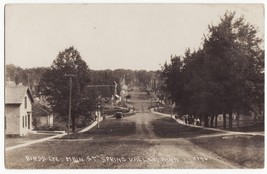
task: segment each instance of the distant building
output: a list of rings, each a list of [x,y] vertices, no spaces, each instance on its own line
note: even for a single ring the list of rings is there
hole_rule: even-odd
[[[51,108],[42,103],[46,103],[39,100],[40,101],[35,101],[33,105],[32,106],[32,110],[34,119],[34,123],[32,124],[36,127],[41,126],[53,126],[53,113],[51,109]]]
[[[15,135],[24,136],[28,134],[33,128],[32,123],[32,108],[33,98],[28,87],[27,87],[20,85],[16,86],[15,82],[8,81],[10,82],[6,82],[5,91],[5,134],[8,135]]]

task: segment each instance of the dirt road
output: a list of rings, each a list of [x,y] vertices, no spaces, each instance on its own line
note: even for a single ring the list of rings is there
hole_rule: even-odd
[[[140,149],[138,145],[134,148],[139,152],[140,158],[149,159],[147,158],[156,159],[157,162],[148,162],[144,167],[151,168],[237,168],[236,165],[224,160],[212,153],[200,148],[194,144],[190,142],[187,138],[163,138],[157,137],[154,131],[156,129],[160,129],[163,127],[154,127],[152,123],[155,120],[160,119],[165,117],[150,113],[137,113],[134,117],[124,118],[124,119],[135,122],[136,126],[136,134],[132,135],[119,139],[118,141],[123,141],[121,142],[137,140],[140,144],[145,143],[151,145],[145,149]]]
[[[118,120],[114,118],[108,118],[101,123],[99,128],[94,128],[87,132],[73,135],[72,138],[55,139],[21,148],[14,151],[8,151],[5,155],[7,168],[101,168],[146,168],[150,169],[159,168],[165,168],[180,169],[185,168],[189,169],[198,168],[204,169],[211,168],[238,168],[241,167],[224,159],[209,151],[203,149],[190,141],[190,138],[200,135],[211,134],[215,134],[220,132],[207,131],[200,129],[183,127],[169,117],[149,112],[140,112],[128,117]],[[139,92],[132,101],[136,106],[140,105],[147,106],[149,103],[149,98],[147,98],[147,94]]]

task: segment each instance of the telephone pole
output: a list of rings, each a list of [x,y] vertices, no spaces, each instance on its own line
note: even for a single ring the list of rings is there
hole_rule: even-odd
[[[70,122],[71,118],[71,104],[72,90],[72,77],[76,76],[73,74],[67,74],[64,76],[69,77],[69,84],[70,88],[69,97],[69,110],[68,125],[68,136],[70,133],[70,124],[71,120]]]
[[[101,127],[99,125],[101,113],[101,109],[99,108],[101,108],[100,103],[97,103],[96,108],[96,113],[97,119],[96,117],[97,121],[96,119],[97,123],[97,128]],[[117,85],[117,84],[114,80],[115,85],[89,85],[85,86],[86,88],[90,88],[105,87],[112,87],[114,86],[116,91]],[[114,96],[115,98],[115,93]],[[113,103],[112,104],[113,106]]]

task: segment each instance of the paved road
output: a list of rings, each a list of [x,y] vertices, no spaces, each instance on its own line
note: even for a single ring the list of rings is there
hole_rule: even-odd
[[[87,132],[79,134],[69,139],[55,139],[21,148],[14,151],[10,151],[6,152],[6,167],[11,168],[150,168],[190,168],[237,168],[239,167],[217,156],[213,153],[205,150],[199,147],[195,144],[191,142],[189,137],[193,137],[198,135],[184,131],[184,128],[169,117],[160,115],[153,113],[145,112],[147,113],[137,113],[132,116],[126,117],[120,120],[113,118],[109,118],[100,123],[100,129],[94,128]],[[140,99],[136,105],[148,105],[149,98],[142,103]],[[136,97],[146,98],[146,94],[139,92]],[[172,134],[167,133],[172,131]]]

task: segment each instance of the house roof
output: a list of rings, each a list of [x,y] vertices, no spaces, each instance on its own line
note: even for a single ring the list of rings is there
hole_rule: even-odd
[[[29,87],[21,86],[6,86],[5,91],[5,104],[21,104],[23,101],[25,94],[27,94],[31,102],[32,103],[33,103],[33,99],[31,94],[28,88]]]
[[[11,87],[16,87],[16,83],[13,81],[6,81],[5,84],[6,86]]]
[[[34,102],[32,109],[33,107],[33,116],[47,116],[52,114],[51,108],[50,108],[46,106],[41,104],[42,103],[37,102],[35,104]]]

